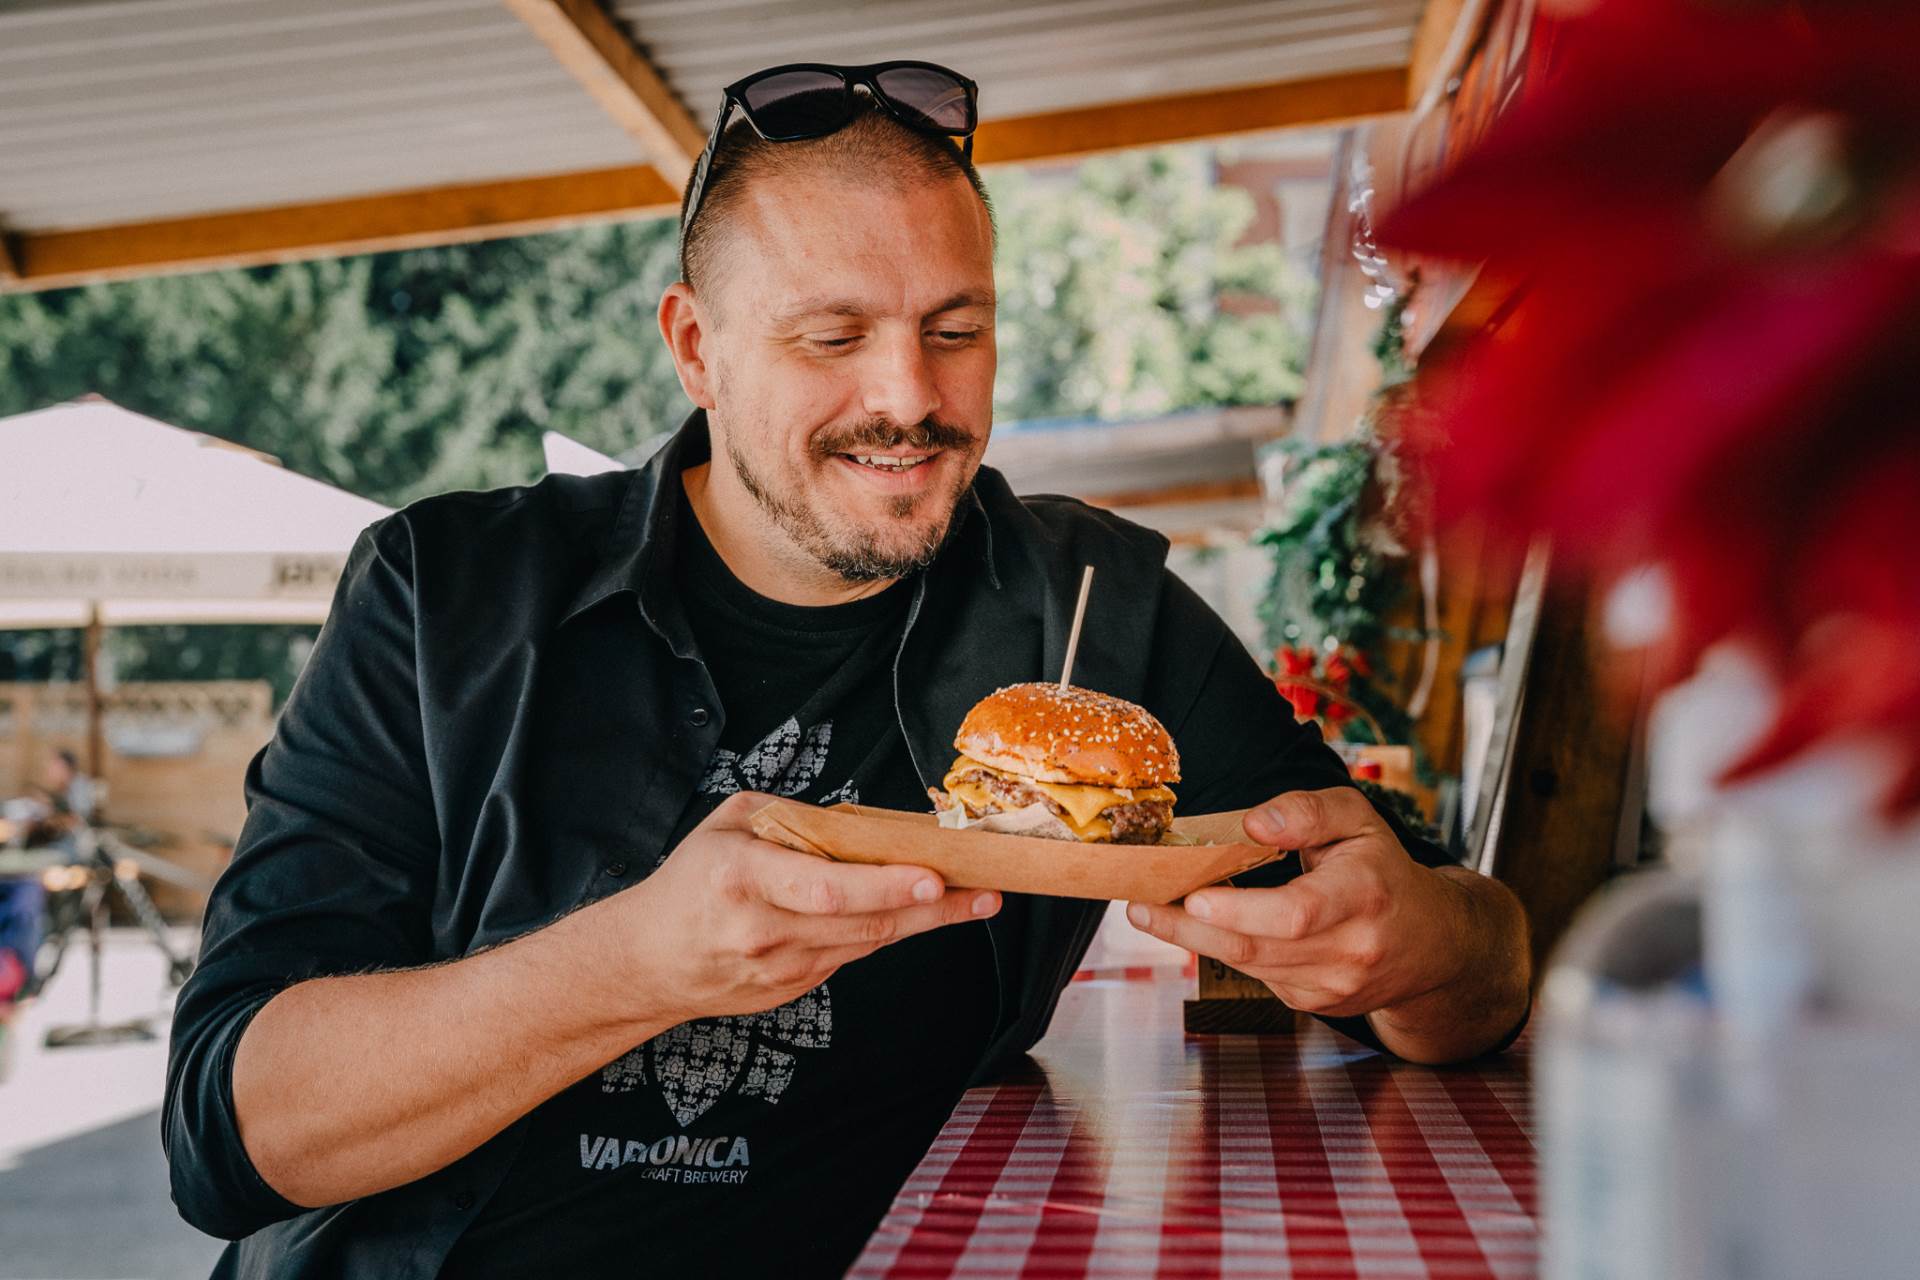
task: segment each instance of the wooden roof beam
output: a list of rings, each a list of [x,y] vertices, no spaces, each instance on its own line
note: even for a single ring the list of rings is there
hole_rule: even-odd
[[[1474,36],[1487,17],[1488,6],[1484,0],[1428,0],[1414,34],[1407,73],[1409,105],[1430,110],[1445,90],[1446,82],[1458,73]]]
[[[404,249],[539,232],[592,221],[658,215],[677,209],[680,193],[649,166],[636,166],[533,178],[460,185],[341,200],[68,231],[23,234],[15,238],[16,288],[44,289],[155,274],[252,266],[316,257]]]
[[[982,122],[975,137],[975,159],[983,165],[1074,157],[1091,153],[1294,127],[1347,121],[1404,110],[1408,104],[1407,69],[1394,67],[1222,90],[1202,91],[1168,97],[1130,100]]]
[[[683,186],[705,144],[705,134],[652,63],[594,0],[502,0],[506,7],[528,25],[559,61],[616,122],[643,145],[646,160],[673,184]]]

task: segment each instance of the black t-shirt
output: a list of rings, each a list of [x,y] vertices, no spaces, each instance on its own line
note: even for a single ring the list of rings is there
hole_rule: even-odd
[[[910,938],[843,967],[822,985],[785,1006],[750,1016],[701,1019],[667,1031],[537,1108],[507,1179],[448,1258],[441,1275],[465,1280],[533,1276],[742,1275],[839,1276],[852,1261],[946,1118],[986,1049],[998,1011],[993,957],[984,924],[970,922]],[[929,805],[906,750],[894,705],[891,668],[914,584],[902,581],[867,599],[830,607],[791,606],[760,597],[736,579],[708,541],[683,496],[676,574],[683,607],[726,714],[725,732],[669,848],[731,793],[751,789],[826,804],[844,801],[921,811]]]

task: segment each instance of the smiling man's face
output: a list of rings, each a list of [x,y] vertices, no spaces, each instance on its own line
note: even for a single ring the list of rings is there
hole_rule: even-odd
[[[769,174],[749,189],[729,228],[723,257],[693,309],[698,318],[697,369],[681,368],[690,393],[708,408],[715,460],[709,481],[723,510],[730,489],[749,497],[766,521],[775,557],[853,583],[894,579],[929,563],[950,529],[957,503],[975,475],[989,435],[995,362],[991,224],[982,203],[963,177],[898,185],[828,173]]]

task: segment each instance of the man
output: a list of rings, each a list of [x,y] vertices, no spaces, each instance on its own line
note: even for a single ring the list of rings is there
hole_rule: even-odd
[[[696,414],[643,471],[426,500],[369,529],[352,554],[331,618],[269,744],[248,770],[249,822],[209,910],[203,958],[178,1007],[164,1122],[178,1205],[201,1228],[236,1239],[221,1276],[837,1275],[847,1266],[967,1083],[988,1077],[1037,1041],[1099,918],[1098,904],[953,890],[924,868],[835,865],[754,839],[746,819],[765,794],[923,810],[965,709],[993,687],[1057,673],[1081,564],[1099,567],[1075,678],[1149,707],[1173,732],[1185,765],[1184,812],[1269,805],[1247,823],[1252,839],[1306,850],[1307,873],[1280,887],[1213,890],[1136,917],[1145,929],[1241,965],[1291,1002],[1410,1058],[1438,1062],[1484,1052],[1515,1031],[1527,1005],[1524,927],[1511,896],[1410,839],[1348,787],[1338,759],[1301,725],[1220,621],[1165,569],[1161,537],[1068,499],[1017,499],[980,459],[989,433],[994,354],[991,217],[965,154],[948,139],[972,130],[971,85],[910,63],[920,78],[861,68],[796,121],[742,81],[750,122],[716,134],[686,198],[682,280],[661,299],[659,321]]]
[[[10,848],[59,848],[69,862],[80,860],[77,835],[94,816],[96,783],[81,771],[78,756],[67,748],[56,748],[47,753],[38,784],[29,786],[28,794],[0,804],[0,845]],[[46,924],[46,892],[38,865],[23,874],[0,876],[0,1079],[7,1078],[16,1042],[9,1024],[19,1002],[34,990],[35,967]]]
[[[19,842],[29,845],[72,844],[73,834],[92,819],[96,801],[96,783],[80,770],[78,756],[71,750],[58,747],[47,754],[38,783],[29,787],[29,795],[7,804]]]

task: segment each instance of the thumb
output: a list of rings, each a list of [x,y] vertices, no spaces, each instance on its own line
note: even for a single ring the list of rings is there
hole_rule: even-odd
[[[1376,832],[1381,824],[1376,810],[1355,787],[1337,786],[1332,788],[1283,792],[1249,812],[1243,823],[1249,838],[1263,846],[1288,849],[1308,849]]]
[[[779,798],[769,794],[743,790],[728,795],[707,817],[701,825],[714,829],[728,829],[753,832],[753,815]]]

